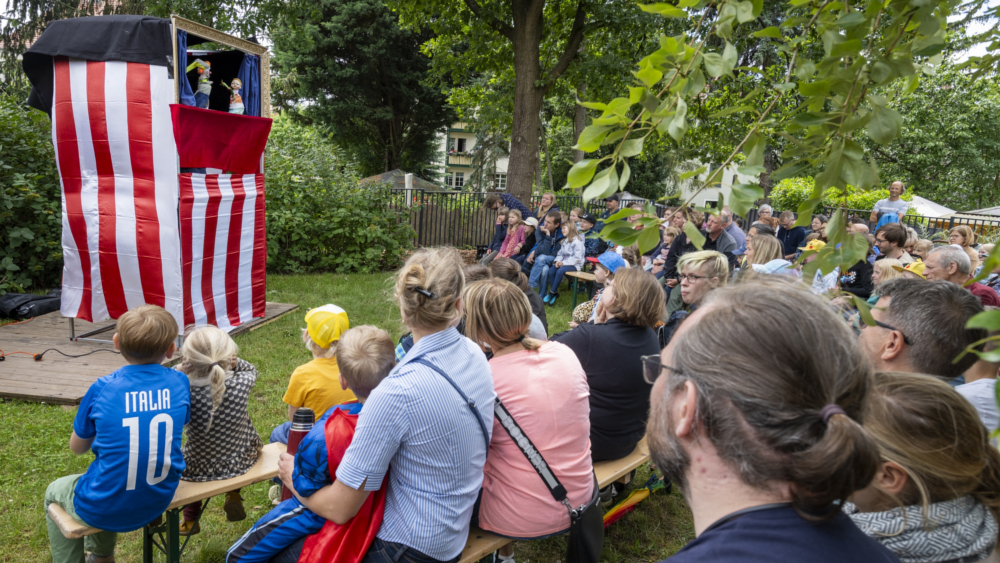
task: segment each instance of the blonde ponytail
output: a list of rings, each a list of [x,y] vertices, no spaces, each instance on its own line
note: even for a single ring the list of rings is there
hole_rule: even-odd
[[[201,387],[210,386],[212,399],[212,412],[217,411],[225,396],[225,382],[232,374],[231,364],[238,354],[238,346],[226,332],[214,326],[203,326],[195,329],[186,335],[181,351],[183,358],[180,368],[188,377],[192,387]]]

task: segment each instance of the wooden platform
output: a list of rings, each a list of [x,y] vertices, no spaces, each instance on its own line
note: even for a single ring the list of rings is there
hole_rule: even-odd
[[[35,361],[32,356],[20,354],[8,356],[0,363],[0,397],[59,404],[77,405],[91,384],[99,378],[109,374],[127,363],[116,353],[100,352],[80,358],[68,358],[54,352],[47,352],[42,361]],[[36,354],[53,347],[69,355],[78,355],[97,350],[115,350],[111,342],[70,341],[69,319],[62,317],[59,312],[53,312],[24,323],[0,326],[0,349],[7,354],[18,351]],[[255,330],[298,308],[298,305],[268,302],[264,317],[256,319],[233,330],[230,334],[235,335]],[[111,340],[114,322],[90,323],[76,319],[75,324],[76,336],[105,326],[105,332],[91,337]]]

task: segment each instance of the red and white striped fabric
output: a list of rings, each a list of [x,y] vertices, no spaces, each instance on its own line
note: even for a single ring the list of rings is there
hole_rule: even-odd
[[[259,174],[238,175],[214,174],[180,174],[180,222],[184,288],[184,326],[211,324],[228,331],[256,317],[265,316],[266,242],[264,176]]]
[[[178,203],[177,156],[169,106],[173,99],[173,84],[165,67],[115,61],[101,62],[55,57],[54,62],[54,97],[51,115],[57,163],[62,185],[62,242],[64,255],[62,315],[94,321],[117,317],[140,304],[157,304],[172,313],[181,326],[183,305],[177,209]]]

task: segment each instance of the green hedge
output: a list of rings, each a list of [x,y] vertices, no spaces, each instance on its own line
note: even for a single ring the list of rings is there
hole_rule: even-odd
[[[61,193],[51,140],[51,129],[48,117],[43,113],[26,108],[9,97],[0,96],[0,294],[54,286],[59,283],[62,267],[61,228]]]
[[[359,185],[343,155],[313,128],[296,124],[286,117],[278,117],[274,122],[265,156],[268,244],[268,271],[278,273],[300,273],[321,271],[350,272],[373,272],[396,268],[411,245],[412,230],[407,223],[408,213],[393,210],[388,186]]]
[[[768,198],[770,203],[775,210],[782,211],[798,211],[798,207],[810,197],[815,184],[813,177],[801,177],[782,180],[771,191]],[[882,189],[863,191],[850,187],[845,206],[843,197],[839,194],[828,191],[822,204],[817,207],[814,213],[821,211],[823,206],[830,206],[869,211],[873,208],[876,202],[889,197],[888,189]],[[908,189],[902,194],[901,199],[911,201],[913,197],[912,189]]]
[[[391,211],[388,187],[360,187],[349,162],[315,128],[294,124],[288,118],[278,117],[274,122],[265,157],[269,272],[294,273],[325,271],[348,272],[372,272],[396,268],[411,245],[412,230],[406,223],[407,214]],[[5,96],[0,96],[0,293],[59,286],[62,271],[61,224],[61,191],[51,141],[50,121],[46,115]]]

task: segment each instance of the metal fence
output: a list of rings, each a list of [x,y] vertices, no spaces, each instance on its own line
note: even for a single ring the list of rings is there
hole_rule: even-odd
[[[418,246],[441,246],[472,247],[491,243],[495,230],[496,212],[483,207],[483,203],[489,192],[429,191],[418,189],[391,189],[392,199],[390,207],[395,210],[409,209],[408,221],[414,232],[414,243]],[[585,206],[581,196],[557,196],[556,205],[567,214],[574,208],[578,207],[598,217],[605,211],[605,203],[595,199]],[[533,196],[528,206],[534,213],[540,205],[542,196]],[[621,200],[621,208],[634,203],[653,203],[640,199]],[[657,215],[661,215],[665,207],[655,203]]]
[[[990,238],[996,238],[1000,233],[1000,219],[980,218],[972,218],[967,216],[940,218],[908,214],[902,216],[901,223],[915,229],[921,238],[929,238],[940,232],[947,234],[951,228],[960,225],[967,225],[976,233],[981,236],[985,235]],[[861,222],[868,226],[871,232],[874,232],[875,222],[870,221],[871,210],[844,209],[845,215],[848,222]],[[823,207],[823,214],[829,217],[839,208],[829,207]]]
[[[482,207],[488,192],[438,191],[392,189],[392,209],[407,210],[406,218],[414,232],[414,244],[418,246],[441,246],[472,247],[489,244],[495,232],[496,212]],[[937,218],[906,214],[901,222],[915,229],[922,238],[928,238],[940,232],[946,232],[956,225],[968,225],[977,233],[992,239],[1000,237],[1000,219],[959,217]],[[577,207],[598,217],[606,210],[603,200],[593,200],[586,205],[580,195],[558,195],[556,204],[566,213]],[[847,222],[861,222],[873,229],[875,224],[869,221],[871,210],[845,209]],[[633,203],[654,203],[658,217],[662,215],[667,206],[640,199],[620,201],[622,209]],[[747,213],[742,229],[747,230],[759,217],[757,207]],[[542,196],[532,196],[529,207],[534,213],[540,205]],[[836,212],[836,207],[823,207],[823,214],[829,216]],[[782,211],[774,209],[773,216],[777,217]]]

